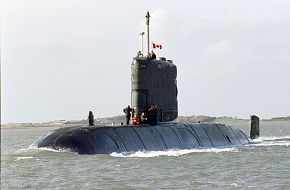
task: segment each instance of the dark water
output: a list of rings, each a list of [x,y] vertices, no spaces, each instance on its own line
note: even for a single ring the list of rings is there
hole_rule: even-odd
[[[1,128],[1,189],[290,189],[290,122],[261,122],[261,138],[256,141],[257,144],[240,147],[213,149],[185,150],[175,150],[164,152],[138,152],[134,154],[88,155],[79,155],[74,153],[64,152],[53,152],[52,150],[36,149],[30,146],[35,141],[41,136],[54,129],[54,128],[19,127]],[[247,135],[249,130],[248,126],[241,125],[239,126]]]

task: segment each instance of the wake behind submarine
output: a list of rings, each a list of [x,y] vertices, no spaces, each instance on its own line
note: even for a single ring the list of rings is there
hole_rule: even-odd
[[[147,151],[163,151],[173,149],[182,149],[205,148],[231,146],[237,146],[252,143],[252,139],[259,137],[259,118],[256,116],[251,116],[251,139],[239,129],[227,125],[203,123],[195,123],[191,124],[175,122],[173,121],[178,118],[177,87],[177,68],[171,60],[167,60],[164,57],[157,59],[149,53],[150,48],[149,41],[149,12],[147,12],[146,18],[148,55],[143,57],[143,48],[133,60],[131,67],[131,106],[134,111],[132,117],[135,119],[139,119],[142,113],[147,111],[149,106],[154,104],[158,106],[156,118],[157,124],[153,125],[147,124],[142,124],[111,126],[94,126],[94,120],[91,112],[89,116],[89,125],[74,127],[60,128],[50,133],[38,140],[35,144],[38,148],[44,147],[56,149],[64,149],[76,152],[80,154],[105,154],[126,152]],[[143,33],[142,34],[142,47],[143,45]]]

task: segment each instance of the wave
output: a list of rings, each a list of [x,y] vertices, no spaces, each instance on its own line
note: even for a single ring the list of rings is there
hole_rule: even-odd
[[[35,147],[37,148],[32,148],[29,150],[44,151],[53,152],[68,153],[72,153],[74,152],[70,149],[63,149],[65,148],[56,149],[45,147],[40,147],[42,148]]]
[[[289,146],[290,144],[290,136],[282,136],[278,137],[274,136],[268,136],[264,137],[260,137],[256,139],[252,140],[255,142],[253,144],[245,145],[248,146]]]
[[[56,149],[45,147],[38,148],[40,147],[38,147],[34,144],[31,145],[27,148],[17,150],[13,153],[18,154],[28,153],[37,152],[44,152],[42,151],[55,152],[65,153],[69,152],[72,153],[72,150],[68,149],[60,148],[61,149]]]
[[[17,161],[25,159],[32,159],[34,157],[30,156],[20,156],[22,157],[17,157],[15,161]]]
[[[239,152],[240,150],[240,146],[236,146],[234,147],[225,147],[207,148],[185,149],[179,150],[181,149],[173,149],[165,151],[147,151],[127,152],[118,153],[114,152],[110,154],[111,156],[116,157],[135,157],[146,158],[164,156],[180,156],[193,153],[209,153],[232,152]],[[256,139],[253,139],[254,143],[245,145],[245,147],[262,146],[290,146],[290,137],[289,135],[287,136],[268,136],[260,137]],[[50,152],[69,153],[76,153],[74,152],[70,149],[66,149],[62,148],[56,149],[45,147],[38,148],[36,144],[37,140],[36,142],[32,143],[28,148],[15,151],[15,153],[24,153],[39,152],[46,151]]]
[[[265,137],[260,137],[256,139],[254,139],[254,142],[258,142],[269,141],[284,140],[290,141],[290,136],[283,136],[279,137],[271,136],[267,136]]]
[[[173,156],[175,157],[193,153],[211,153],[230,152],[239,152],[239,151],[238,147],[222,147],[218,148],[214,148],[194,149],[185,149],[181,150],[175,149],[164,151],[146,151],[128,152],[118,153],[114,152],[110,154],[111,156],[116,157],[121,157],[125,158],[130,157],[134,157],[147,158],[163,156]]]

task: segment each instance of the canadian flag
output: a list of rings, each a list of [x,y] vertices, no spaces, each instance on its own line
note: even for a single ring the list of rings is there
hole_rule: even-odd
[[[154,49],[157,48],[162,49],[162,45],[160,44],[158,44],[152,43]]]

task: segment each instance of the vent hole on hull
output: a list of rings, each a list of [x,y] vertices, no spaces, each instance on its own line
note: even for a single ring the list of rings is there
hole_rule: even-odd
[[[227,134],[226,137],[229,143],[231,143],[231,141],[229,137],[228,136]]]

